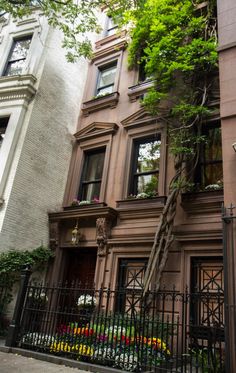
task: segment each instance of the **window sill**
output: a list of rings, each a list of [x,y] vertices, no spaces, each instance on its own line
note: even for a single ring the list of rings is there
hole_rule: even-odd
[[[117,92],[113,92],[113,93],[90,100],[83,103],[82,111],[85,116],[87,116],[91,113],[94,112],[107,108],[112,108],[116,107],[119,100],[119,93]]]
[[[212,190],[192,193],[182,193],[181,198],[182,199],[181,204],[184,210],[188,212],[191,212],[191,214],[201,214],[204,212],[220,212],[223,201],[223,189],[219,189],[221,190]]]
[[[29,103],[37,91],[36,90],[34,86],[37,80],[34,76],[30,74],[25,75],[3,76],[0,77],[0,102],[2,101],[19,100],[25,100]]]
[[[128,93],[129,99],[131,102],[135,102],[136,100],[141,98],[148,90],[154,86],[154,80],[149,80],[145,81],[136,85],[132,86],[128,88]]]

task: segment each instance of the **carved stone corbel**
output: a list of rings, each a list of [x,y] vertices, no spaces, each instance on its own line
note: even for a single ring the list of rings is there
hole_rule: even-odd
[[[105,218],[97,218],[96,223],[96,238],[98,246],[98,256],[106,256],[107,254],[108,247],[107,246],[107,241],[110,234],[110,222]]]

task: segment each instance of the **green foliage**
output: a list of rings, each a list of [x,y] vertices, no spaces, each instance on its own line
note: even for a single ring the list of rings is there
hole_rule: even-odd
[[[197,157],[199,153],[199,146],[204,140],[201,134],[201,125],[212,113],[208,106],[208,94],[211,90],[212,76],[217,70],[218,59],[216,49],[217,44],[216,23],[216,0],[210,0],[202,7],[196,6],[203,1],[183,0],[147,0],[141,9],[136,9],[132,14],[133,28],[131,32],[132,41],[129,46],[129,66],[132,68],[141,64],[145,67],[146,76],[152,76],[154,80],[154,86],[145,96],[143,103],[147,110],[154,114],[163,116],[163,108],[168,128],[170,151],[174,155],[177,176],[171,186],[182,189],[189,182],[187,174],[182,175],[186,162],[190,160],[194,166],[197,162]]]
[[[4,312],[6,306],[12,299],[12,289],[14,284],[19,280],[20,272],[23,266],[29,265],[33,271],[42,270],[45,266],[49,259],[53,257],[53,254],[51,250],[42,246],[41,246],[31,251],[27,250],[22,251],[14,250],[7,251],[0,254],[0,333],[2,328],[2,315]]]
[[[4,274],[9,275],[9,282],[14,283],[19,277],[19,273],[22,267],[27,264],[34,270],[40,270],[45,263],[52,257],[52,251],[49,249],[41,246],[31,251],[26,250],[24,251],[12,250],[0,254],[0,276]]]
[[[91,42],[87,36],[88,33],[93,32],[101,32],[101,28],[97,19],[97,12],[102,7],[107,7],[109,14],[119,18],[126,11],[131,8],[134,4],[137,5],[144,0],[137,0],[134,2],[131,0],[106,1],[102,0],[92,0],[80,1],[68,0],[64,1],[56,0],[0,0],[0,16],[6,13],[10,13],[15,18],[21,18],[29,15],[36,10],[40,10],[46,17],[51,26],[58,29],[63,33],[64,37],[62,45],[67,50],[66,57],[69,62],[74,62],[81,56],[88,58],[90,58],[92,54],[92,46]]]

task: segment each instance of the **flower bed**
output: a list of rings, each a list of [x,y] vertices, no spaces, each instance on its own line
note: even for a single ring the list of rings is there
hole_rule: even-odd
[[[91,328],[89,325],[81,328],[78,323],[70,323],[69,325],[61,324],[57,329],[55,335],[51,336],[43,336],[43,334],[35,333],[23,336],[22,341],[22,347],[29,341],[34,346],[38,346],[41,350],[46,348],[49,352],[57,355],[64,356],[78,360],[108,366],[119,369],[129,371],[140,371],[141,367],[146,365],[155,367],[159,366],[163,363],[167,362],[171,354],[167,344],[159,338],[155,337],[141,336],[135,335],[135,331],[134,327],[130,328],[126,328],[121,325],[111,325],[106,327],[105,324],[93,324]]]

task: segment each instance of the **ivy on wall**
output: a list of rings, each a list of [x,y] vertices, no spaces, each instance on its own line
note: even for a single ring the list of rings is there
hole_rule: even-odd
[[[19,280],[22,267],[27,265],[34,271],[42,271],[46,266],[50,258],[52,258],[54,255],[52,251],[45,247],[41,246],[30,251],[28,250],[21,251],[17,250],[12,250],[4,252],[0,254],[0,332],[2,332],[4,328],[3,315],[7,305],[12,299],[12,295],[13,285]]]

